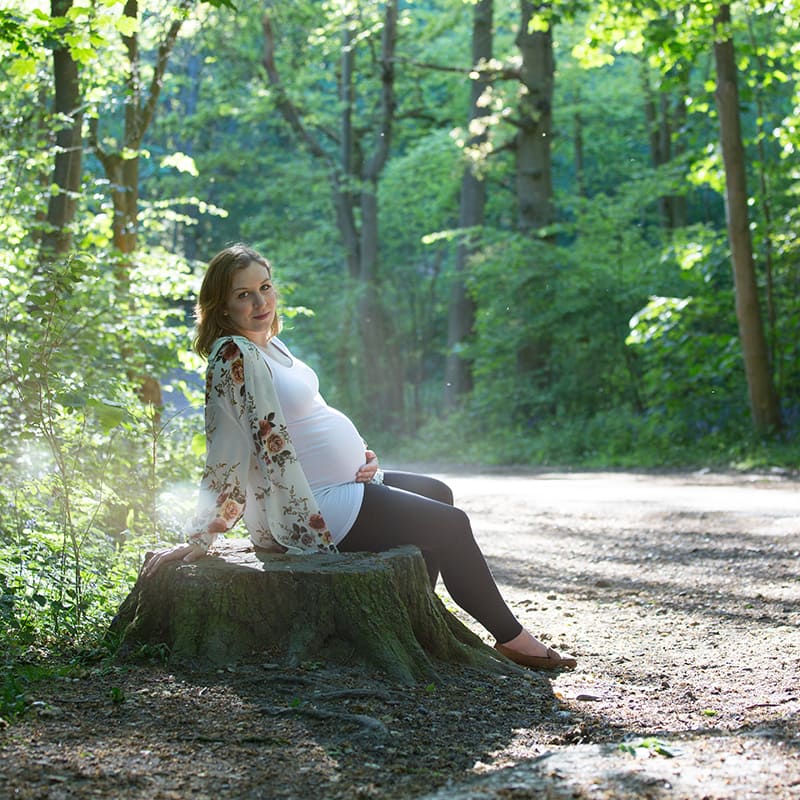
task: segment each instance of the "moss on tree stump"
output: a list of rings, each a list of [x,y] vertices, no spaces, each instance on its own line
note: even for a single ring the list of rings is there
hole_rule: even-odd
[[[325,554],[297,556],[257,553],[248,539],[222,541],[213,554],[194,564],[168,564],[152,577],[139,579],[112,622],[111,632],[119,638],[122,658],[146,645],[167,646],[172,661],[192,661],[220,665],[266,653],[292,666],[311,659],[372,666],[405,683],[436,678],[436,661],[464,664],[493,671],[514,672],[519,669],[502,659],[450,613],[430,588],[426,567],[418,548],[405,547],[382,553]]]

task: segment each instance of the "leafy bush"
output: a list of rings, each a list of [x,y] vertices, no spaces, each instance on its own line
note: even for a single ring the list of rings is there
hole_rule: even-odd
[[[177,368],[177,341],[187,341],[182,309],[176,311],[169,295],[185,292],[187,268],[155,281],[154,262],[139,261],[130,276],[122,277],[101,257],[79,252],[63,262],[36,266],[35,253],[4,254],[9,266],[0,293],[5,314],[0,330],[3,382],[8,391],[0,409],[0,575],[0,651],[7,659],[32,647],[71,648],[90,639],[105,623],[134,580],[145,548],[165,533],[158,502],[165,482],[186,480],[197,458],[186,459],[198,422],[183,424],[158,407],[144,404],[139,396],[143,376],[164,375]]]

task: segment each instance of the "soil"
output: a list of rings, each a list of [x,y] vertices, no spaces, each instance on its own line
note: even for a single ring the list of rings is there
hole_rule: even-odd
[[[508,602],[523,622],[555,647],[580,659],[575,672],[500,677],[442,666],[439,681],[423,686],[400,686],[375,673],[311,661],[289,671],[265,660],[214,670],[174,671],[158,662],[103,666],[34,687],[28,713],[0,732],[0,798],[114,799],[408,798],[520,800],[542,798],[800,798],[800,478],[786,474],[710,474],[554,473],[512,470],[477,473],[451,468],[434,470],[453,486],[458,504],[469,512],[476,534]],[[478,634],[481,627],[459,614]]]

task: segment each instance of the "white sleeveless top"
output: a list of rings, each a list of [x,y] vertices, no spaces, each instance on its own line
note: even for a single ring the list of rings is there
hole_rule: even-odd
[[[355,521],[363,500],[364,484],[355,482],[356,471],[365,463],[366,445],[351,420],[344,414],[328,405],[320,394],[318,377],[310,367],[294,356],[280,340],[273,338],[267,347],[266,354],[276,391],[297,456],[335,543],[341,542]]]

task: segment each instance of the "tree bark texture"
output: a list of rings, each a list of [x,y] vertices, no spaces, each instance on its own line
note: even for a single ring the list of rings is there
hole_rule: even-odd
[[[41,258],[44,260],[66,254],[72,246],[72,234],[70,228],[75,216],[81,184],[82,154],[82,129],[83,115],[78,66],[65,42],[60,39],[53,49],[53,68],[55,95],[54,111],[57,116],[56,147],[52,183],[57,189],[48,201],[47,228],[41,242]],[[72,5],[72,0],[51,0],[51,17],[64,17]]]
[[[726,184],[725,203],[735,285],[736,311],[749,395],[751,414],[754,426],[759,433],[764,434],[781,429],[781,418],[778,398],[774,386],[760,308],[748,214],[745,160],[741,129],[734,44],[730,30],[730,5],[722,4],[714,21],[715,29],[714,53],[717,76],[715,95],[719,113],[721,142]]]
[[[547,30],[530,30],[531,21],[536,11],[547,4],[536,5],[529,0],[521,0],[520,7],[521,11],[520,26],[516,41],[522,60],[520,72],[521,94],[519,105],[519,128],[516,139],[516,172],[518,211],[518,229],[524,233],[533,233],[552,224],[554,217],[552,175],[552,113],[555,64],[553,50],[552,28],[548,26]]]
[[[478,77],[472,77],[468,127],[470,134],[466,144],[467,152],[478,153],[477,159],[470,157],[463,173],[460,197],[459,226],[463,233],[458,245],[454,273],[450,293],[448,317],[448,351],[445,368],[445,407],[454,409],[472,388],[471,363],[460,351],[473,332],[475,311],[474,302],[466,290],[465,276],[470,258],[475,251],[473,231],[483,225],[487,194],[485,181],[480,174],[480,166],[484,156],[480,154],[481,147],[488,141],[488,132],[482,119],[490,113],[489,105],[481,102],[491,83],[491,78],[479,67],[493,57],[493,0],[478,0],[473,9],[472,42],[472,63]]]
[[[450,614],[432,591],[421,554],[415,547],[405,547],[383,553],[330,554],[295,556],[256,553],[249,540],[225,540],[212,555],[192,565],[168,565],[151,578],[139,579],[111,624],[111,634],[120,638],[119,657],[134,655],[144,645],[167,646],[173,662],[195,662],[218,665],[264,656],[291,665],[322,659],[346,665],[356,664],[381,670],[402,683],[426,682],[436,677],[436,661],[457,663],[507,673],[517,671]]]

